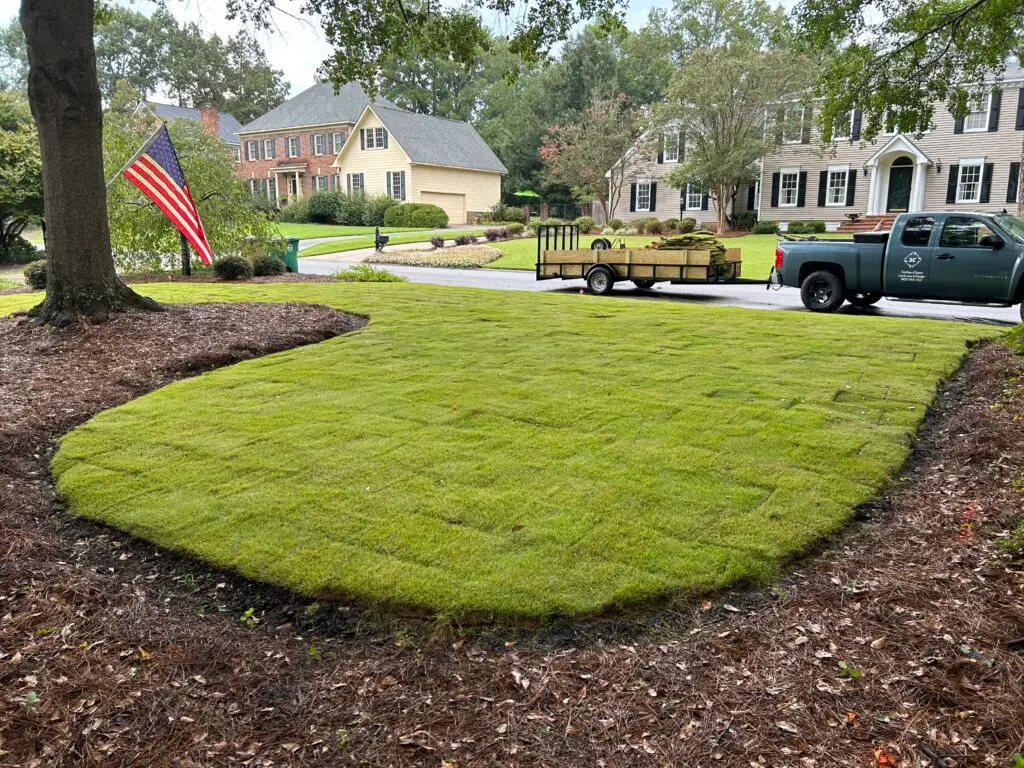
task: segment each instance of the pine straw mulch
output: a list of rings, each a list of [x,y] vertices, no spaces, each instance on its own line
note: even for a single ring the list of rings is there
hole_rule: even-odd
[[[200,270],[188,276],[169,272],[163,272],[132,275],[123,277],[125,284],[136,284],[162,282],[185,283],[200,283],[251,284],[282,283],[309,282],[339,282],[338,278],[328,275],[321,275],[306,273],[285,273],[280,275],[255,277],[232,281],[226,281],[216,277],[210,270]],[[6,288],[0,288],[0,295],[33,292],[37,290],[24,284]]]
[[[902,484],[861,515],[866,520],[831,552],[804,562],[772,591],[728,594],[710,602],[601,621],[563,622],[543,630],[466,630],[372,616],[336,603],[313,603],[221,573],[61,513],[46,474],[50,439],[99,410],[167,380],[169,369],[196,370],[190,351],[206,366],[229,344],[238,324],[197,323],[170,345],[158,339],[178,326],[139,314],[70,337],[0,325],[0,393],[15,421],[4,420],[0,518],[5,532],[0,569],[0,759],[2,766],[320,766],[324,765],[525,766],[1007,766],[1024,741],[1024,660],[1007,642],[1024,634],[1024,561],[999,554],[999,535],[1020,518],[1023,476],[1024,360],[995,343],[977,349],[934,407]],[[259,321],[259,309],[243,309],[253,339],[282,323]]]

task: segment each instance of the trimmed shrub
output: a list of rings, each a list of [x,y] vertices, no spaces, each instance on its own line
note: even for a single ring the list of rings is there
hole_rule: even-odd
[[[308,199],[301,199],[292,201],[283,207],[278,214],[278,220],[282,222],[291,223],[309,223]]]
[[[689,234],[696,230],[698,223],[693,217],[685,217],[680,219],[677,228],[677,232],[680,234]]]
[[[409,278],[384,270],[375,268],[367,264],[355,264],[347,269],[336,272],[333,276],[339,280],[351,282],[383,282],[388,283],[407,282]]]
[[[339,195],[340,201],[335,223],[347,226],[362,226],[366,204],[366,199],[364,195],[358,193],[353,195]]]
[[[0,262],[23,264],[38,260],[44,258],[40,252],[26,239],[19,235],[14,238],[12,245],[7,249],[0,247]]]
[[[826,232],[826,223],[821,220],[813,220],[806,222],[807,231],[810,233],[819,234]]]
[[[573,223],[578,226],[581,234],[589,234],[596,226],[594,219],[590,216],[579,216]]]
[[[252,258],[252,272],[253,276],[276,276],[284,273],[286,268],[285,263],[279,258],[273,255],[264,253],[257,253]]]
[[[327,224],[336,222],[342,202],[340,193],[327,191],[318,191],[309,196],[307,204],[309,221],[313,223]]]
[[[23,273],[26,282],[31,288],[38,289],[45,289],[47,280],[47,262],[44,260],[33,262],[26,267]]]
[[[732,215],[729,219],[730,224],[734,229],[752,231],[757,223],[757,212],[748,210],[746,211],[741,211]]]
[[[442,228],[448,225],[448,215],[439,207],[433,204],[417,203],[401,203],[388,209],[385,215],[384,224],[389,227],[427,228]]]
[[[362,213],[362,224],[366,226],[381,227],[386,225],[384,223],[387,211],[400,202],[387,195],[379,195],[370,197],[364,199]]]
[[[608,220],[607,225],[611,230],[616,231],[625,228],[625,223],[620,219],[615,218]]]
[[[469,235],[460,235],[454,239],[454,243],[456,246],[471,245],[476,243],[476,237]]]
[[[213,268],[214,274],[219,278],[223,280],[236,280],[251,277],[253,273],[253,268],[250,262],[241,255],[231,254],[222,257],[213,262]]]
[[[672,234],[678,232],[680,221],[678,218],[670,218],[662,222],[665,234]]]
[[[500,202],[492,206],[485,219],[494,222],[513,222],[527,224],[527,214],[523,208],[512,205],[506,205]]]
[[[753,234],[778,234],[778,225],[775,221],[767,220],[758,220],[752,230]]]
[[[648,222],[647,221],[645,229],[647,234],[660,235],[664,233],[664,227],[663,223],[657,220],[652,220]]]
[[[508,239],[509,233],[507,228],[503,227],[496,227],[494,228],[488,228],[484,234],[488,242],[492,242],[500,240],[504,240]]]
[[[638,234],[644,234],[649,232],[649,227],[653,224],[660,224],[656,218],[652,217],[642,217],[632,221],[631,224]]]
[[[445,244],[445,239],[440,236],[435,236],[431,238],[430,242],[433,247],[439,249],[443,248]]]
[[[525,224],[517,222],[511,222],[506,225],[507,233],[512,237],[517,237],[522,236],[526,228]]]
[[[800,221],[790,221],[787,225],[787,234],[806,234],[811,231],[806,222]]]

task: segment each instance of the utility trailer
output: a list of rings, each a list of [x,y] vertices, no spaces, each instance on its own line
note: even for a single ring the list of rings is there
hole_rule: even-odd
[[[714,261],[711,250],[695,248],[627,248],[622,240],[611,241],[606,238],[595,238],[588,249],[580,247],[579,228],[575,225],[538,225],[537,232],[536,279],[585,279],[591,294],[602,295],[609,293],[617,281],[629,280],[640,289],[648,289],[658,282],[669,282],[675,284],[698,284],[723,283],[738,280],[741,270],[740,248],[725,249],[725,261]]]

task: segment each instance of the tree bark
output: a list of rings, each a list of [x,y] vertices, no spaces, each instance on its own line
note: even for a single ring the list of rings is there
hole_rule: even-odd
[[[138,296],[117,277],[111,252],[102,157],[102,112],[93,39],[94,0],[22,0],[20,18],[27,42],[29,66],[28,83],[29,102],[38,131],[41,149],[44,198],[47,222],[47,284],[45,301],[30,312],[41,324],[70,325],[84,319],[100,323],[112,312],[133,308],[160,309],[154,300]]]

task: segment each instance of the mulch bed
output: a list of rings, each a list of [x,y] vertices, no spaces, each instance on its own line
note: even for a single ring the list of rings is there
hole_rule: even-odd
[[[256,277],[233,281],[224,281],[208,271],[202,271],[189,276],[165,272],[127,276],[123,281],[129,284],[137,284],[161,282],[186,283],[224,283],[228,285],[249,283],[254,284],[278,283],[313,282],[339,282],[334,276],[303,273],[287,273],[275,276]],[[0,295],[4,295],[31,292],[37,290],[25,285],[0,290]]]
[[[5,533],[0,564],[0,766],[426,765],[607,766],[1007,766],[1024,742],[1024,658],[1007,644],[1024,633],[1024,559],[1003,554],[999,538],[1022,514],[1024,361],[997,344],[979,348],[945,389],[929,418],[901,485],[862,513],[863,521],[831,551],[806,561],[772,590],[734,594],[604,621],[562,622],[538,631],[513,628],[463,631],[443,623],[402,622],[333,603],[313,603],[221,573],[62,513],[46,472],[53,438],[95,413],[184,373],[284,344],[265,335],[289,324],[273,312],[291,313],[292,327],[303,310],[327,322],[329,310],[291,305],[204,305],[163,315],[130,315],[71,334],[31,329],[0,320],[0,519]],[[343,329],[360,321],[342,315]]]

